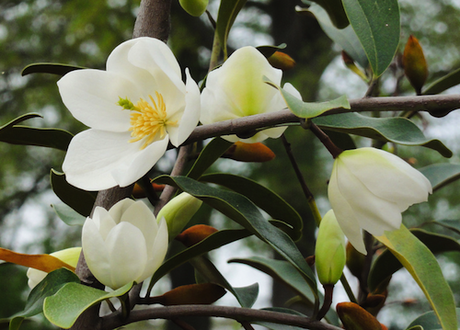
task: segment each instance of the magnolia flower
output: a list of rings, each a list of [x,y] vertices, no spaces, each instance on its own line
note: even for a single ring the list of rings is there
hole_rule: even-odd
[[[78,262],[81,251],[81,247],[75,247],[69,248],[51,253],[50,255],[55,257],[59,259],[72,267],[76,267]],[[28,286],[32,289],[46,277],[47,273],[43,271],[32,268],[29,268],[26,274],[28,278]]]
[[[271,66],[268,61],[256,48],[250,46],[241,48],[234,52],[222,66],[209,73],[206,82],[206,88],[202,91],[200,123],[207,124],[258,114],[273,112],[285,108],[286,104],[279,91],[263,81],[264,76],[274,83],[280,86],[282,75],[282,71]],[[262,141],[269,137],[278,138],[287,127],[277,127],[264,130],[247,139],[240,139],[234,135],[222,136],[227,140],[233,142],[240,140],[253,143]],[[301,100],[299,93],[291,84],[284,84],[284,89]]]
[[[84,224],[82,232],[82,246],[86,262],[93,275],[103,284],[113,289],[117,289],[133,281],[139,283],[152,275],[159,268],[165,257],[168,245],[168,232],[165,220],[161,219],[158,224],[153,214],[142,201],[134,201],[130,199],[125,199],[115,204],[109,211],[96,206],[92,218],[88,217]]]
[[[127,41],[115,48],[108,58],[106,71],[89,69],[72,71],[58,81],[59,91],[64,103],[74,117],[91,128],[76,135],[71,141],[63,165],[63,170],[69,183],[84,190],[103,190],[118,185],[122,187],[130,185],[147,173],[166,151],[169,141],[173,146],[178,146],[185,141],[198,123],[200,107],[200,93],[197,85],[186,69],[186,83],[182,83],[180,67],[170,49],[160,40],[145,37]]]
[[[431,185],[426,177],[403,160],[393,154],[374,148],[361,148],[342,152],[335,160],[328,188],[328,194],[330,202],[340,226],[352,245],[361,253],[366,254],[366,250],[362,238],[362,228],[374,236],[384,235],[384,231],[399,230],[402,220],[401,212],[405,211],[412,204],[427,201],[429,195],[432,191]]]

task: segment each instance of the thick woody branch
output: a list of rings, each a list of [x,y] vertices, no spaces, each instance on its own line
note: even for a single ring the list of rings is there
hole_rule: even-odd
[[[138,15],[135,24],[133,34],[133,38],[136,38],[146,36],[156,38],[166,42],[169,36],[170,30],[170,16],[171,0],[142,0],[140,6]]]
[[[452,111],[460,108],[460,95],[437,95],[433,96],[395,97],[381,97],[349,100],[351,110],[340,108],[332,109],[322,114],[322,116],[349,112],[386,111],[419,111],[428,112],[435,117],[443,117]],[[299,118],[294,115],[290,110],[286,109],[275,112],[256,115],[200,126],[195,129],[185,143],[186,144],[217,136],[233,134],[242,135],[246,135],[257,130],[273,126],[299,123]]]
[[[101,330],[106,330],[113,329],[129,323],[152,319],[176,319],[187,316],[208,317],[217,317],[233,319],[239,322],[247,322],[262,321],[293,326],[315,330],[340,330],[341,328],[322,322],[310,319],[310,318],[301,316],[264,310],[234,307],[207,305],[182,305],[178,306],[173,306],[152,308],[141,310],[137,310],[131,311],[129,317],[123,320],[116,313],[103,318]]]

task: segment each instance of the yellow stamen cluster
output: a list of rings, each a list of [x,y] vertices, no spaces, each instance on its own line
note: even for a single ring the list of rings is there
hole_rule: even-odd
[[[173,126],[177,125],[177,121],[169,121],[167,118],[166,106],[163,97],[160,93],[155,92],[157,101],[156,103],[154,99],[150,94],[149,96],[151,104],[141,98],[135,106],[127,99],[119,101],[119,105],[123,106],[124,109],[132,110],[130,122],[131,126],[130,130],[132,139],[128,142],[136,142],[145,138],[145,141],[141,148],[143,149],[153,142],[156,138],[163,139],[167,133],[166,128],[168,126]],[[125,104],[123,103],[128,103],[131,105]]]

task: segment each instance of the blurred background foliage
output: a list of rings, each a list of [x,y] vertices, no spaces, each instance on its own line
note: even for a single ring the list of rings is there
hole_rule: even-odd
[[[85,128],[72,117],[62,104],[56,85],[59,76],[47,74],[21,75],[22,68],[32,63],[43,62],[67,63],[92,68],[104,69],[107,56],[116,45],[131,37],[139,0],[84,1],[80,0],[2,0],[0,6],[0,126],[21,115],[32,112],[38,113],[44,117],[23,123],[31,126],[64,128],[74,134]],[[313,16],[296,13],[295,6],[305,6],[301,1],[289,0],[250,1],[237,19],[229,38],[229,46],[234,49],[246,45],[288,44],[285,50],[297,63],[296,68],[285,73],[284,80],[292,83],[302,94],[304,101],[322,100],[346,94],[351,98],[362,97],[367,88],[363,81],[345,68],[341,60],[340,49],[325,36]],[[0,246],[24,253],[49,253],[66,247],[80,245],[80,228],[66,226],[56,217],[50,205],[59,201],[50,190],[49,175],[51,168],[60,170],[64,154],[62,151],[36,147],[27,147],[0,143]],[[452,0],[401,0],[401,52],[410,33],[415,35],[423,46],[429,67],[428,82],[460,66],[459,24],[460,2]],[[305,221],[304,238],[298,243],[305,257],[313,253],[315,227],[307,205],[280,139],[266,142],[278,156],[270,162],[256,165],[242,164],[236,168],[233,160],[220,160],[214,169],[237,171],[267,185],[291,203]],[[195,80],[202,80],[207,71],[213,36],[212,26],[205,15],[199,18],[191,17],[173,0],[170,44],[182,68],[189,67]],[[327,211],[326,185],[332,165],[331,158],[309,132],[299,127],[292,127],[286,132],[286,137],[323,214]],[[382,311],[385,323],[391,328],[405,327],[418,313],[428,308],[416,286],[407,285],[412,280],[402,274],[390,289],[389,301],[395,301]],[[406,213],[405,220],[410,226],[419,226],[425,221],[446,219],[459,220],[459,184],[455,183],[442,189],[430,198],[429,202],[412,208]],[[0,266],[0,319],[23,309],[28,292],[24,268],[5,264]],[[455,154],[451,162],[458,163],[459,141],[459,116],[452,112],[447,119],[433,119],[424,114],[414,120],[429,136],[443,139]],[[435,152],[421,147],[408,148],[397,146],[398,153],[412,162],[417,167],[447,161]],[[441,257],[447,279],[455,292],[460,292],[458,277],[460,261],[457,253],[451,253]],[[399,70],[387,70],[382,78],[381,95],[390,95],[395,92]],[[274,284],[272,303],[281,307],[289,297],[289,291]],[[400,89],[400,94],[415,95],[408,82],[403,78]],[[205,223],[210,211],[205,209],[195,217],[195,222]],[[51,326],[45,323],[24,324],[24,328],[45,329]],[[209,10],[215,19],[219,0],[211,0]],[[168,172],[173,162],[169,159],[159,165],[159,170]],[[182,284],[192,280],[177,275],[172,285]],[[261,251],[261,243],[249,240],[247,246]],[[371,144],[368,140],[360,139],[355,142],[361,146]],[[211,223],[222,221],[214,212]],[[416,301],[397,301],[413,296]],[[0,328],[7,328],[7,324],[0,324]]]

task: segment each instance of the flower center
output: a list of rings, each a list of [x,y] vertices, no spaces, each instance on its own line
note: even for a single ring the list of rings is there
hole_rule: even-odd
[[[155,102],[154,98],[150,95],[149,96],[151,104],[141,98],[135,106],[128,98],[124,99],[120,98],[118,104],[127,110],[131,111],[130,123],[131,125],[130,130],[132,139],[128,142],[136,142],[143,139],[145,140],[141,148],[143,149],[153,142],[156,138],[163,139],[167,133],[166,126],[176,126],[178,121],[171,121],[167,119],[166,105],[165,105],[164,100],[161,94],[155,91],[157,101]]]

